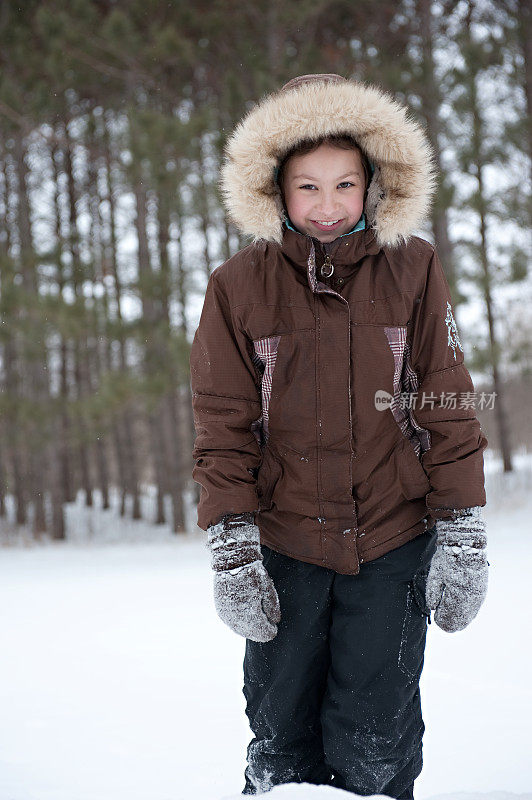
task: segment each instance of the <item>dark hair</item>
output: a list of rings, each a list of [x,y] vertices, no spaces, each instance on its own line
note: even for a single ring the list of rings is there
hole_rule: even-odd
[[[281,193],[284,199],[284,176],[286,165],[291,157],[296,156],[305,155],[315,150],[323,144],[328,144],[334,147],[347,150],[352,149],[359,151],[365,176],[365,187],[364,202],[371,179],[371,169],[368,157],[352,136],[345,134],[330,134],[316,139],[307,139],[300,142],[292,148],[283,156],[278,168],[277,180]]]

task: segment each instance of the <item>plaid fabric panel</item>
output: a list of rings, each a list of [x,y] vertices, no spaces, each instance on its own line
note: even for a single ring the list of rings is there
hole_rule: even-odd
[[[419,382],[417,374],[411,365],[410,356],[410,345],[406,341],[405,350],[404,368],[402,378],[402,392],[415,393],[419,390]],[[422,452],[429,450],[431,446],[431,441],[430,432],[418,424],[413,412],[413,408],[407,407],[407,411],[410,424],[417,437]]]
[[[430,448],[430,432],[418,425],[411,407],[410,393],[417,392],[419,383],[417,375],[410,362],[410,349],[406,336],[407,330],[405,326],[400,327],[388,327],[384,328],[394,359],[393,397],[390,406],[393,415],[402,432],[408,439],[412,445],[418,457],[424,452]],[[401,401],[401,393],[405,393],[402,404]]]
[[[269,409],[272,387],[272,382],[280,336],[266,337],[253,341],[254,347],[254,351],[252,359],[261,377],[262,416],[252,425],[257,429],[260,425],[262,436],[262,445],[266,444],[269,434],[268,428],[269,414]]]

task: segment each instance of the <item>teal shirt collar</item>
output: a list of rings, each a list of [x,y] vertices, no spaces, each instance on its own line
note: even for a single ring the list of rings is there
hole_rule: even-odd
[[[354,228],[348,232],[336,238],[341,238],[348,235],[366,228],[366,218],[364,212],[360,219]],[[292,226],[291,222],[288,217],[285,217],[285,223],[286,227],[295,232],[302,233]]]

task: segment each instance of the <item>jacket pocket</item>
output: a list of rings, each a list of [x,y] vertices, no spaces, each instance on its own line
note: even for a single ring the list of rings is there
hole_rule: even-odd
[[[425,497],[430,490],[430,482],[426,473],[418,457],[411,444],[404,438],[395,449],[395,459],[396,471],[398,479],[402,492],[406,499],[413,500]]]
[[[272,453],[271,449],[267,446],[263,455],[263,460],[257,476],[257,493],[259,500],[259,511],[265,511],[271,509],[273,502],[273,492],[282,472],[282,468],[280,464]]]
[[[260,547],[263,558],[262,562],[265,569],[267,569],[269,561],[270,561],[274,553],[272,549],[265,545],[261,543]]]
[[[424,595],[423,581],[417,574],[407,585],[405,606],[404,610],[397,665],[402,672],[412,679],[420,675],[423,666],[427,627],[430,620],[430,611],[427,607]]]
[[[402,672],[413,679],[418,675],[423,664],[427,627],[431,622],[431,610],[428,606],[426,599],[426,593],[427,581],[433,556],[437,545],[437,534],[435,526],[422,534],[415,540],[425,544],[415,571],[407,583],[400,644],[397,663]]]
[[[427,579],[430,565],[419,570],[414,576],[411,582],[411,587],[414,599],[421,613],[427,616],[429,624],[431,622],[430,617],[431,613],[431,609],[428,607],[426,599],[426,591]]]

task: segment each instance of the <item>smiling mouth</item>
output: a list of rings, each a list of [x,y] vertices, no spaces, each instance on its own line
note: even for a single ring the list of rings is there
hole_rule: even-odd
[[[327,221],[313,220],[311,221],[318,225],[330,227],[337,224],[341,221],[343,220],[339,219],[332,221]]]

